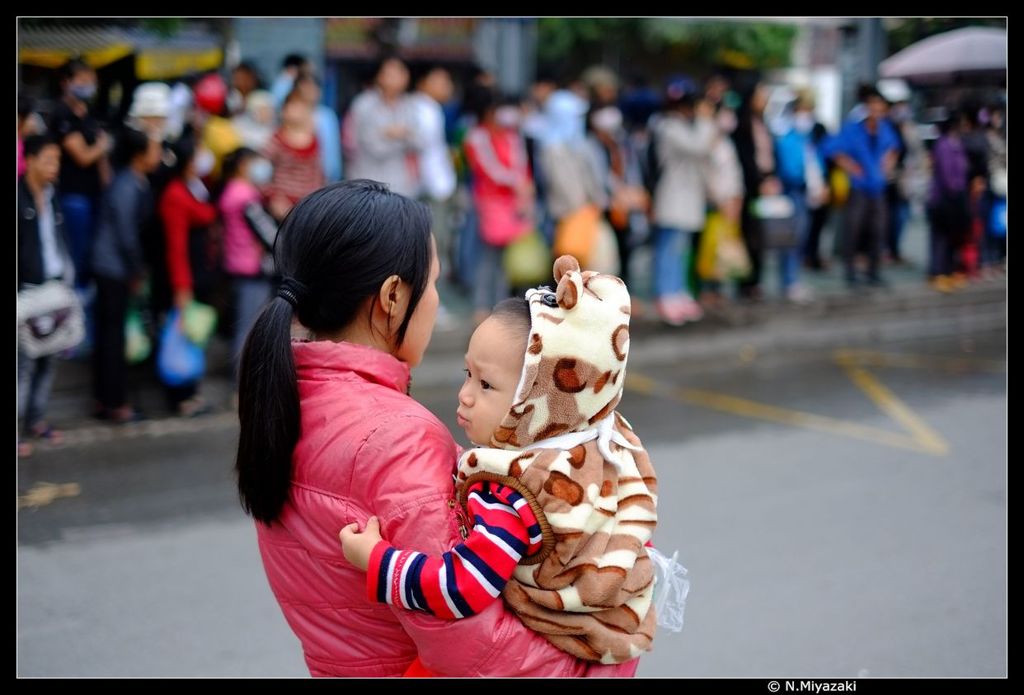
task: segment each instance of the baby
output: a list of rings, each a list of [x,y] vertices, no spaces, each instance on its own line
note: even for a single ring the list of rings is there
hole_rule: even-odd
[[[528,290],[525,299],[505,300],[473,334],[466,356],[466,380],[459,394],[458,423],[477,447],[462,453],[456,485],[470,531],[463,527],[463,542],[439,557],[394,548],[381,538],[376,518],[372,516],[361,534],[353,523],[340,531],[345,557],[366,573],[370,600],[453,619],[472,616],[501,595],[527,626],[578,658],[605,663],[622,663],[650,650],[656,623],[652,600],[654,570],[645,548],[656,526],[656,478],[650,460],[630,426],[615,410],[622,394],[629,343],[630,296],[620,278],[581,270],[573,256],[561,256],[553,268],[558,288]]]

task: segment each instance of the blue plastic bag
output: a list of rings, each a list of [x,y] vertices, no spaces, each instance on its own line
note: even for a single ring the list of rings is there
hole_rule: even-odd
[[[170,312],[162,331],[157,361],[158,378],[167,386],[175,387],[199,381],[205,372],[205,356],[202,348],[190,341],[184,333],[179,318],[179,312],[176,308]]]
[[[1000,238],[1005,237],[1007,228],[1006,221],[1007,204],[1005,199],[995,201],[991,207],[990,220],[989,224],[992,235]]]

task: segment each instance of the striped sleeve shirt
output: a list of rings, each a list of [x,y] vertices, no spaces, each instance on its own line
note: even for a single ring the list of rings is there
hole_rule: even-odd
[[[541,548],[541,527],[527,501],[512,488],[493,482],[482,481],[471,486],[466,508],[473,522],[473,529],[463,542],[439,556],[431,556],[414,551],[396,549],[385,541],[379,542],[372,551],[367,572],[367,587],[370,600],[412,610],[423,611],[444,619],[457,619],[472,616],[497,599],[521,558],[534,554]]]
[[[326,185],[321,161],[320,146],[315,136],[305,148],[296,148],[286,143],[281,132],[277,131],[269,140],[262,154],[273,166],[273,177],[264,192],[268,200],[278,196],[283,196],[294,204],[306,195]]]

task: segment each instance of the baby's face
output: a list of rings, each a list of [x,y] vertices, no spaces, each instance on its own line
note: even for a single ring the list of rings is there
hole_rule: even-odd
[[[496,318],[489,318],[481,324],[473,334],[465,357],[466,369],[466,378],[459,393],[458,423],[473,444],[488,446],[491,436],[511,407],[521,374],[525,357],[525,337]]]

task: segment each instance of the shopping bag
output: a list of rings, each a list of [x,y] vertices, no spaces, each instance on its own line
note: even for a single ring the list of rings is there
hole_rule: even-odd
[[[126,315],[125,328],[125,360],[130,365],[142,363],[149,357],[152,347],[151,341],[144,324],[140,311],[136,307],[131,307]]]
[[[179,312],[176,308],[170,312],[162,331],[157,361],[157,371],[161,382],[170,387],[180,386],[198,381],[203,376],[205,369],[205,356],[202,348],[190,340],[185,333]]]
[[[546,282],[551,279],[551,266],[552,262],[550,250],[538,231],[533,230],[506,247],[503,253],[503,266],[509,285],[518,288],[532,287]]]
[[[553,254],[556,258],[565,255],[571,255],[578,259],[581,268],[590,269],[590,256],[593,251],[598,232],[598,221],[600,217],[600,210],[594,205],[584,205],[562,219],[557,225],[553,247]]]

